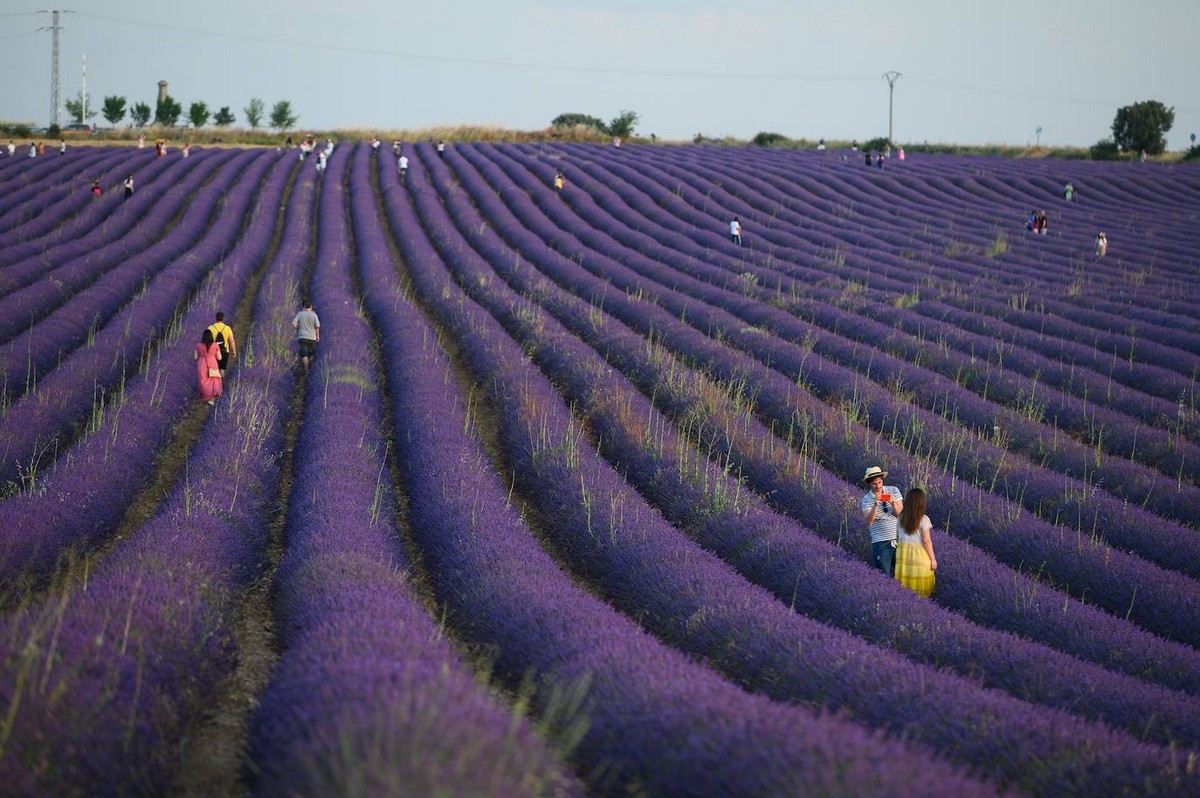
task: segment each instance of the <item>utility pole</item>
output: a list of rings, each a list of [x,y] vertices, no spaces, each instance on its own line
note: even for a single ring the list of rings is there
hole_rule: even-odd
[[[87,78],[87,71],[86,52],[82,57],[81,95],[81,117],[80,122],[87,123],[88,111]]]
[[[892,124],[893,98],[894,87],[896,80],[900,78],[902,74],[896,71],[888,71],[882,76],[887,80],[889,87],[889,120],[888,139],[889,143],[893,142]]]
[[[75,12],[67,10],[51,10],[38,12],[51,14],[51,24],[47,27],[40,28],[39,30],[50,30],[52,35],[51,93],[51,112],[50,125],[59,126],[60,104],[60,88],[59,55],[60,32],[62,28],[60,21],[60,14]]]

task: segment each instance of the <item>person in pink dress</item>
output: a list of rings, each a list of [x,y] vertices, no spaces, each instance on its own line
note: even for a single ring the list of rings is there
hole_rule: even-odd
[[[222,395],[222,383],[219,366],[220,354],[220,347],[215,341],[211,329],[206,328],[194,352],[194,357],[197,362],[197,373],[200,399],[210,405],[214,405],[217,398]]]

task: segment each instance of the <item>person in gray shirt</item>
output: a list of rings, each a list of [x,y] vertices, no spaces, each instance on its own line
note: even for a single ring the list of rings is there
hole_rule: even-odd
[[[316,346],[320,339],[320,322],[317,314],[313,311],[311,301],[306,299],[303,303],[303,309],[296,314],[291,324],[296,332],[298,353],[305,370],[307,372],[316,353]]]

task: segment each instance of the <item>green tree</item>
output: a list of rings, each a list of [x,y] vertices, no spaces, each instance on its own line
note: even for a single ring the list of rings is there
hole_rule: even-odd
[[[83,93],[81,91],[77,93],[76,97],[67,99],[64,104],[67,111],[74,123],[82,123],[86,121],[84,113],[83,102]],[[89,110],[86,115],[88,119],[96,117],[96,112],[93,110]]]
[[[602,133],[609,134],[608,127],[604,121],[598,118],[588,115],[580,113],[564,113],[554,118],[551,122],[551,127],[561,127],[568,128],[578,126],[588,127],[596,130]]]
[[[137,103],[130,110],[131,121],[139,128],[144,127],[149,123],[152,111],[148,104],[144,103]]]
[[[103,113],[104,118],[114,127],[125,117],[127,102],[123,96],[109,96],[104,98]]]
[[[188,116],[193,128],[199,129],[204,126],[208,122],[210,115],[207,105],[203,102],[192,102],[189,107]]]
[[[230,125],[235,121],[235,117],[228,106],[224,106],[219,109],[214,116],[213,122],[219,127],[226,127]]]
[[[790,145],[790,140],[784,135],[779,133],[763,131],[756,134],[752,141],[756,146],[765,147],[785,147]]]
[[[1138,152],[1142,150],[1151,155],[1161,154],[1166,148],[1166,134],[1173,125],[1175,116],[1173,107],[1167,108],[1161,102],[1150,100],[1119,108],[1112,126],[1113,140],[1122,150]]]
[[[155,113],[155,123],[168,127],[175,127],[182,112],[182,105],[177,101],[173,99],[170,95],[167,95],[157,102]]]
[[[252,129],[256,129],[260,127],[265,111],[265,107],[264,103],[260,98],[254,97],[243,110],[247,123]]]
[[[298,120],[298,116],[294,115],[289,101],[285,100],[280,100],[273,105],[270,115],[270,126],[281,132],[294,127]]]
[[[640,116],[635,112],[631,110],[623,110],[615,117],[611,121],[608,125],[608,131],[610,135],[622,138],[627,138],[633,135],[635,126]]]

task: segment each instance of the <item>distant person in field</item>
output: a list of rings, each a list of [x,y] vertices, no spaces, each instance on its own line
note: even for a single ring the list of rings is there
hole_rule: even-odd
[[[66,155],[67,149],[67,144],[65,140],[60,141],[60,149],[59,147],[60,154]]]
[[[124,199],[127,200],[131,198],[134,192],[134,179],[133,175],[129,175],[123,183],[124,195]]]
[[[1098,257],[1106,257],[1108,244],[1105,232],[1102,231],[1097,234],[1095,242],[1095,252]]]
[[[879,170],[884,168],[884,155],[885,154],[881,153],[876,156],[876,166]]]
[[[190,153],[190,142],[185,142],[181,149],[181,155],[185,158],[189,157]]]
[[[1031,232],[1035,231],[1035,227],[1037,220],[1037,211],[1031,211],[1028,215],[1026,221],[1026,229]]]
[[[870,489],[860,500],[860,508],[868,528],[872,546],[872,556],[875,566],[890,578],[895,577],[895,558],[897,543],[897,520],[905,506],[898,488],[884,484],[888,473],[878,466],[867,467],[861,482]]]
[[[207,328],[202,332],[202,337],[194,352],[194,358],[197,362],[197,374],[200,399],[210,405],[214,405],[217,398],[222,395],[222,383],[219,365],[220,350],[214,339],[211,329]]]
[[[91,192],[94,197],[100,197],[102,192],[101,184],[99,179],[94,179],[91,184]]]
[[[619,136],[614,136],[612,144],[616,148],[621,148],[621,140]]]
[[[381,143],[380,139],[376,136],[373,136],[371,142],[372,153],[375,154],[377,153],[380,147]]]
[[[444,157],[445,148],[445,144],[444,140],[439,140],[436,146],[436,150],[439,157]]]
[[[731,242],[740,247],[742,243],[741,231],[742,231],[740,220],[736,217],[729,222],[729,230]]]
[[[905,161],[906,155],[902,146],[897,149],[897,156],[898,160],[902,162]]]
[[[1047,235],[1048,227],[1048,217],[1045,210],[1038,210],[1035,222],[1035,227],[1039,235]]]
[[[919,488],[911,488],[904,497],[903,508],[898,517],[895,579],[921,597],[930,597],[934,591],[937,562],[931,537],[932,523],[925,513],[926,499],[924,491]]]
[[[1147,160],[1147,153],[1143,148],[1140,152],[1140,162],[1144,164]]]
[[[403,154],[401,154],[398,159],[398,169],[400,178],[404,179],[406,175],[409,163],[407,156]]]
[[[561,193],[565,185],[565,178],[561,171],[556,171],[553,182],[556,192]]]
[[[16,146],[14,142],[10,141],[7,146],[7,150],[9,157],[14,157],[16,152]]]
[[[1063,187],[1063,196],[1066,201],[1072,201],[1073,197],[1075,193],[1075,189],[1072,183],[1069,180]]]
[[[44,155],[46,151],[46,146],[44,142],[38,142],[37,146],[39,155]]]
[[[137,141],[137,147],[140,149],[144,148],[146,140],[144,134],[139,134]]]
[[[854,140],[851,145],[851,149],[854,153],[858,151],[858,144],[857,140]]]
[[[315,356],[317,343],[320,339],[320,320],[314,311],[310,300],[304,300],[303,309],[293,318],[292,325],[297,335],[297,347],[300,361],[307,373]]]
[[[865,154],[865,165],[869,167],[873,166],[873,157],[871,152],[867,151]]]
[[[826,143],[823,137],[818,140],[817,150],[822,152],[826,151]]]
[[[225,377],[229,361],[236,356],[236,344],[233,330],[225,321],[225,314],[219,310],[215,315],[215,321],[208,328],[220,350],[220,355],[218,367],[221,373],[221,378]]]
[[[29,150],[29,158],[36,158],[38,153],[37,146],[31,143]]]

